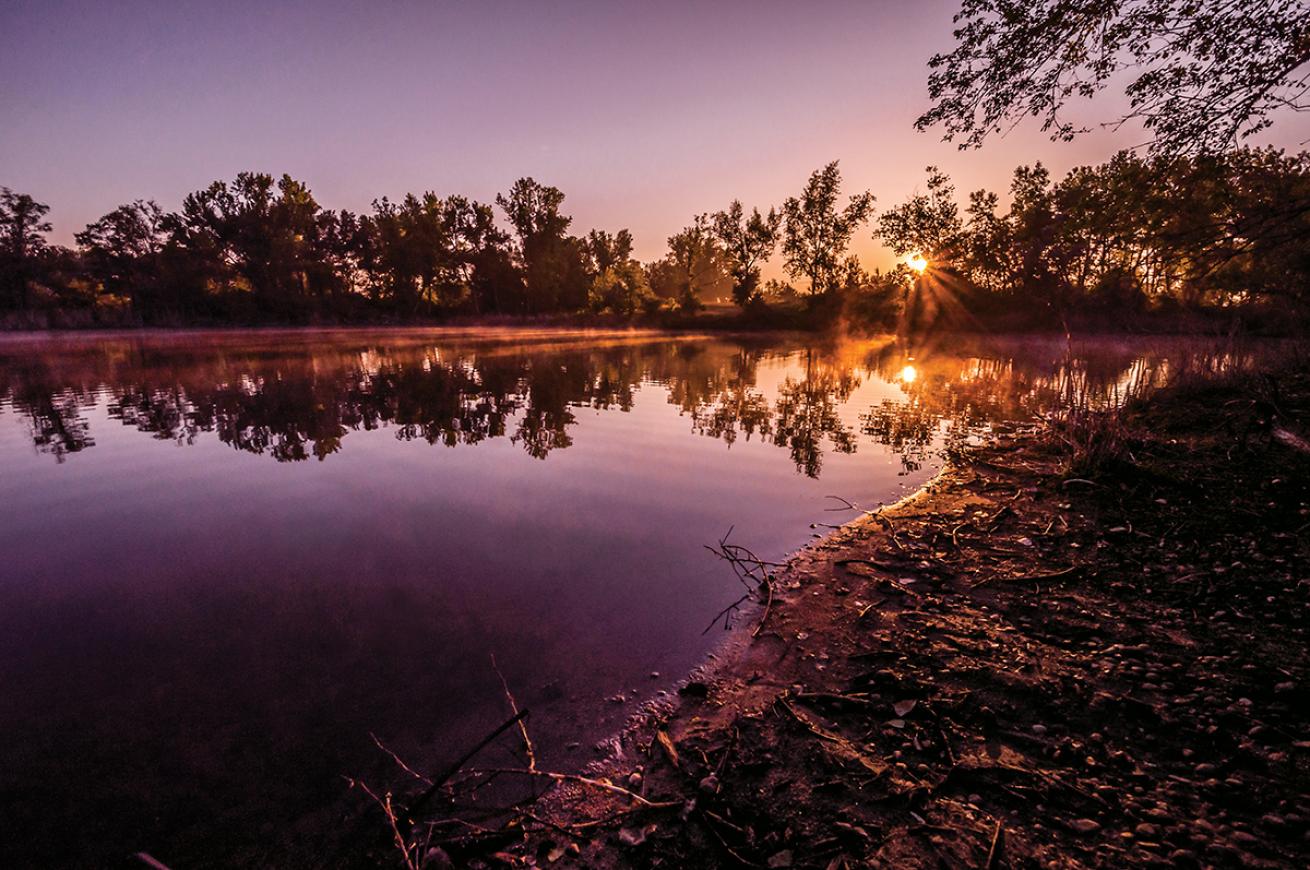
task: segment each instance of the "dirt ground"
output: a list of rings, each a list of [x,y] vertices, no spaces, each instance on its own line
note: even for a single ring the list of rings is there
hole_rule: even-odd
[[[1306,649],[1310,586],[1310,456],[1260,430],[1260,409],[1237,392],[1217,387],[1164,394],[1128,417],[1128,461],[1091,479],[1070,476],[1066,452],[1035,431],[1013,431],[959,456],[928,489],[889,510],[863,517],[799,553],[773,576],[774,599],[756,637],[748,637],[762,613],[744,614],[740,643],[684,685],[675,704],[652,708],[624,735],[616,756],[565,782],[494,830],[444,818],[417,826],[420,866],[701,867],[1310,867],[1310,664]],[[1310,403],[1285,400],[1285,413],[1308,421]]]

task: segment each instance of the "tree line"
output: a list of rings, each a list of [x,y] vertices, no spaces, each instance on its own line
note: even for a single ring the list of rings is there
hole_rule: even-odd
[[[877,214],[871,191],[844,196],[836,161],[812,173],[800,193],[765,211],[734,201],[721,211],[694,216],[653,263],[635,260],[631,232],[594,229],[575,236],[561,190],[523,177],[492,204],[429,192],[376,200],[368,213],[324,209],[303,181],[244,172],[186,196],[176,212],[142,199],[119,207],[77,232],[75,249],[50,244],[49,208],[28,195],[0,188],[0,312],[25,314],[89,312],[91,322],[158,323],[412,321],[459,315],[606,312],[626,318],[698,310],[706,300],[729,299],[746,312],[821,321],[838,317],[872,327],[926,327],[945,320],[1014,319],[1051,327],[1084,314],[1234,308],[1275,301],[1302,310],[1310,277],[1310,155],[1241,148],[1219,155],[1144,157],[1125,152],[1098,166],[1078,167],[1057,181],[1041,164],[1016,168],[1005,207],[999,194],[981,189],[961,200],[947,175],[929,166],[925,189]],[[869,233],[904,260],[891,270],[867,270],[848,249],[860,233]],[[762,267],[778,254],[788,281],[762,279]]]

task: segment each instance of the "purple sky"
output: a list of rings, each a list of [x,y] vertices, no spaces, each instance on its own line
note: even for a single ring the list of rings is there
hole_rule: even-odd
[[[246,169],[291,174],[307,182],[323,206],[366,210],[373,198],[429,189],[490,200],[523,174],[562,188],[575,229],[630,227],[644,260],[661,255],[665,239],[698,212],[722,208],[733,198],[768,207],[798,190],[811,170],[839,158],[849,189],[868,187],[888,206],[923,185],[923,166],[935,162],[954,176],[962,192],[982,185],[1003,191],[1015,164],[1041,159],[1055,171],[1102,159],[1141,136],[1099,132],[1069,144],[1052,144],[1032,126],[963,154],[911,125],[926,105],[927,58],[948,47],[955,0],[848,0],[692,2],[605,0],[422,2],[175,2],[0,0],[0,182],[51,204],[56,241],[70,243],[73,232],[122,202],[148,197],[175,209],[185,193]],[[1292,146],[1310,137],[1310,120],[1302,116],[1276,127],[1272,142]],[[855,249],[871,266],[890,263],[890,256],[864,232]],[[1114,103],[1103,103],[1094,118],[1108,119]]]

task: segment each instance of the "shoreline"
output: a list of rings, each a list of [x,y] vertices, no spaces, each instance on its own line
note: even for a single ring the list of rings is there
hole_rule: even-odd
[[[695,670],[671,704],[651,704],[620,737],[616,753],[584,771],[593,782],[559,783],[494,841],[471,835],[422,837],[428,866],[544,865],[589,867],[718,866],[802,867],[1059,866],[1303,866],[1310,861],[1310,738],[1299,710],[1310,700],[1310,662],[1305,643],[1310,603],[1306,532],[1310,525],[1310,458],[1274,440],[1233,453],[1233,435],[1197,413],[1241,390],[1224,385],[1192,395],[1170,390],[1134,411],[1134,423],[1156,434],[1134,445],[1135,466],[1093,481],[1068,473],[1066,456],[1033,430],[1018,430],[956,457],[928,484],[880,512],[857,519],[795,553],[773,579],[778,596],[757,638],[748,615],[716,657]],[[1308,378],[1300,376],[1294,400],[1310,397]]]

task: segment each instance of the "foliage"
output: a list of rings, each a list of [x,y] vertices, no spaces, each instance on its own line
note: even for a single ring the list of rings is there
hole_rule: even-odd
[[[1130,106],[1112,125],[1138,120],[1154,137],[1153,148],[1160,154],[1221,153],[1270,124],[1277,110],[1302,111],[1310,107],[1306,99],[1310,83],[1310,16],[1304,0],[1268,0],[1255,4],[1218,0],[964,0],[956,17],[955,48],[930,60],[929,96],[936,102],[915,124],[921,129],[941,124],[947,140],[960,141],[961,147],[978,147],[988,135],[1004,132],[1027,116],[1037,117],[1053,139],[1068,140],[1085,130],[1061,114],[1071,100],[1090,97],[1121,80]]]
[[[782,217],[776,210],[771,208],[766,216],[754,208],[749,218],[745,216],[741,202],[735,199],[727,210],[716,213],[712,218],[712,232],[720,244],[732,282],[732,296],[735,303],[744,307],[759,295],[760,264],[770,258],[777,244]]]
[[[876,234],[898,254],[923,252],[931,264],[922,279],[903,273],[914,294],[934,293],[941,303],[984,313],[1035,305],[1056,323],[1071,312],[1096,310],[1124,315],[1152,307],[1227,307],[1278,299],[1303,305],[1310,283],[1310,194],[1310,155],[1287,156],[1280,151],[1243,149],[1219,157],[1145,158],[1123,152],[1101,166],[1077,168],[1056,182],[1040,164],[1015,170],[1008,209],[1002,213],[998,194],[975,191],[962,218],[948,177],[929,166],[929,189],[888,210],[880,218]]]
[[[855,232],[872,214],[874,199],[872,193],[866,191],[853,195],[844,209],[838,209],[841,180],[838,162],[834,161],[811,175],[801,196],[789,198],[783,204],[785,227],[783,249],[787,274],[794,278],[808,279],[810,295],[816,296],[834,292],[843,284],[846,263],[845,253]]]
[[[52,226],[45,218],[49,211],[49,206],[37,202],[29,195],[15,193],[6,187],[0,187],[0,300],[20,308],[27,307],[31,294],[31,285],[40,262],[47,249],[44,234],[50,232]]]
[[[813,327],[840,319],[864,327],[1054,327],[1085,314],[1118,326],[1137,313],[1269,308],[1298,315],[1310,301],[1310,155],[1244,148],[1223,154],[1170,159],[1123,154],[1056,179],[1040,164],[1017,168],[1007,197],[980,189],[960,202],[949,176],[929,166],[926,188],[880,215],[873,233],[896,254],[925,256],[928,268],[921,276],[904,265],[871,275],[847,249],[873,211],[873,196],[865,191],[843,201],[836,162],[812,174],[802,192],[777,209],[747,211],[738,200],[719,213],[696,215],[654,262],[638,263],[628,229],[571,235],[562,191],[524,177],[493,205],[432,192],[376,200],[364,215],[322,208],[303,181],[248,172],[189,194],[176,213],[140,200],[116,208],[76,233],[77,251],[49,244],[48,206],[0,187],[0,312],[19,312],[18,323],[57,319],[75,323],[301,322],[364,319],[413,320],[460,312],[518,314],[593,311],[628,317],[671,307],[674,321],[730,294],[746,324]],[[796,285],[761,276],[780,239],[785,269]]]
[[[695,311],[701,306],[706,296],[720,292],[730,279],[723,249],[711,228],[710,218],[703,214],[695,216],[693,223],[668,239],[669,252],[663,264],[651,272],[651,284],[659,295],[673,298],[682,311]]]

